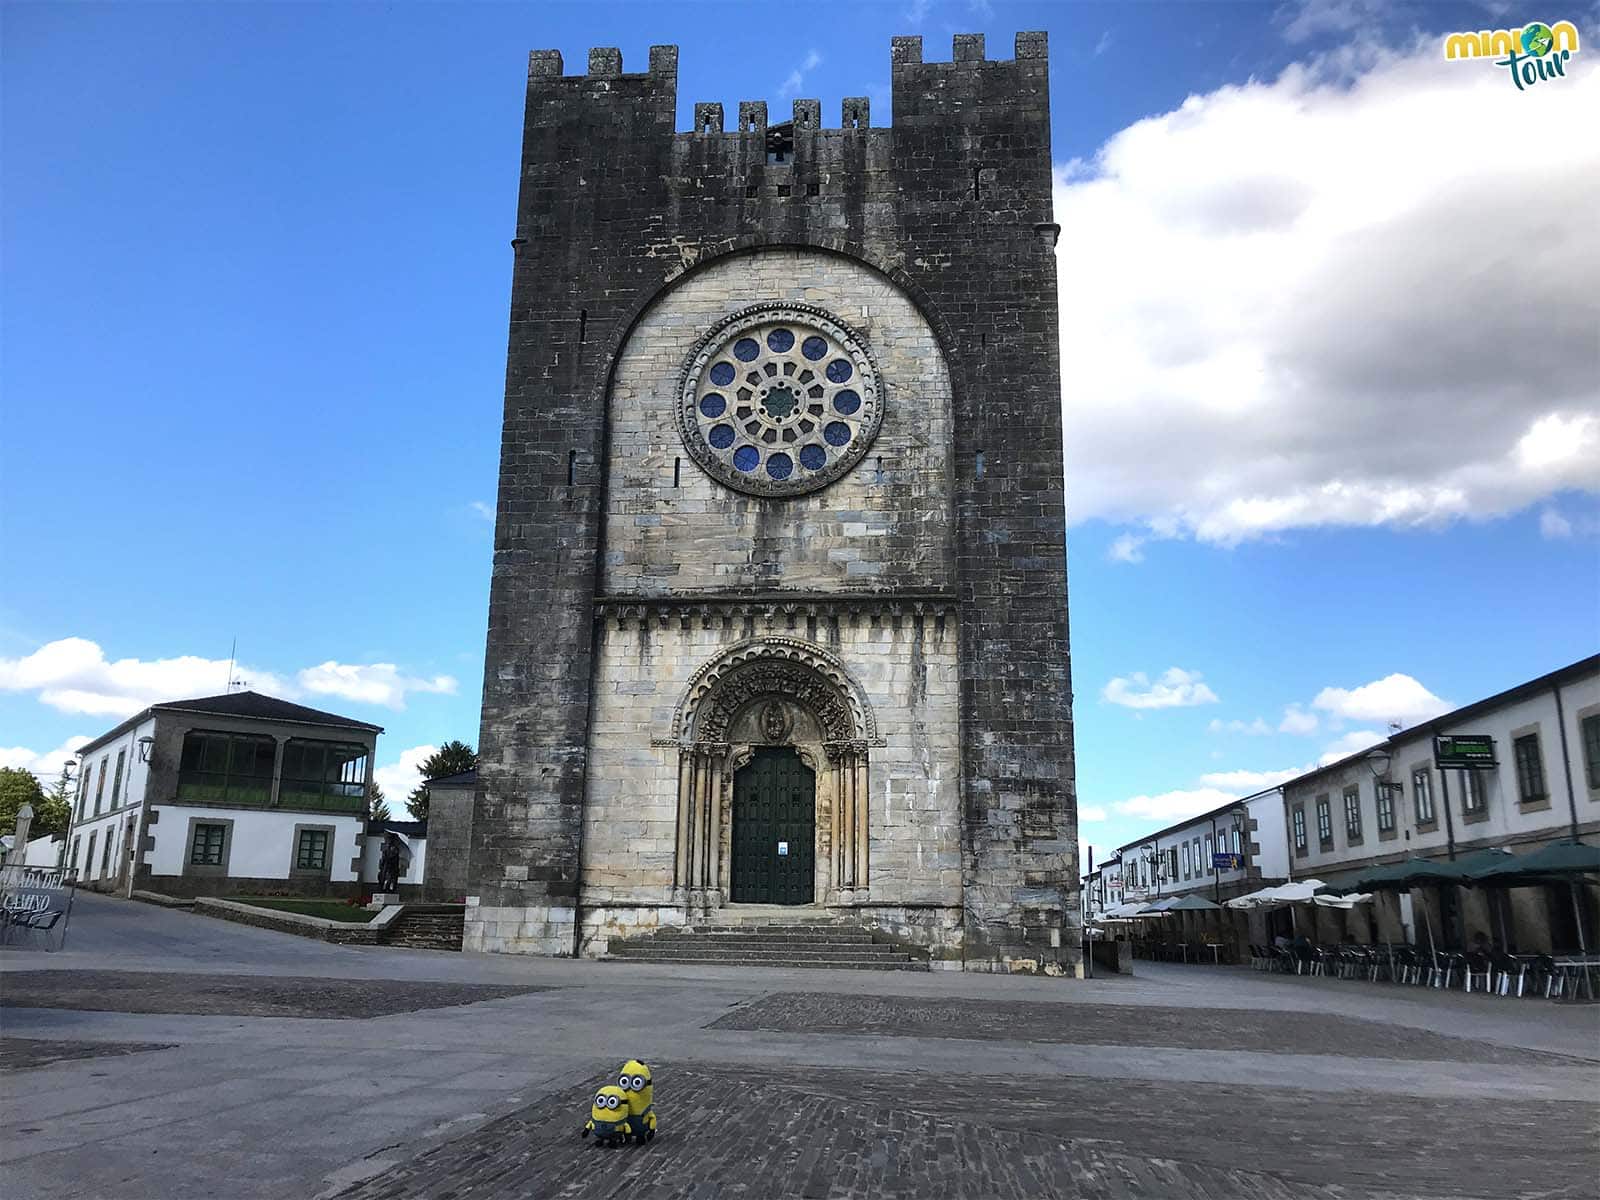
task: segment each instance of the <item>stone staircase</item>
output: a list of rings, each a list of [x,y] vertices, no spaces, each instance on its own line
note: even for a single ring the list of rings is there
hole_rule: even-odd
[[[632,939],[610,941],[608,957],[610,961],[832,969],[928,971],[927,958],[892,942],[877,940],[871,931],[854,925],[821,923],[806,924],[774,923],[725,925],[665,930]]]
[[[406,903],[403,911],[380,936],[380,944],[395,947],[460,951],[462,946],[465,906],[458,904],[416,904]]]

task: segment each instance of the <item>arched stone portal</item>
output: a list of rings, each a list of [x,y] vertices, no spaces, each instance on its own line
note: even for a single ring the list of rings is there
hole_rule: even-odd
[[[831,905],[864,904],[870,896],[869,750],[876,732],[869,705],[840,663],[824,649],[799,639],[770,637],[744,642],[697,670],[676,717],[674,731],[680,754],[674,896],[692,912],[718,908],[730,898],[734,849],[734,780],[762,749],[791,748],[815,779],[812,843],[808,850],[814,866],[810,902]]]

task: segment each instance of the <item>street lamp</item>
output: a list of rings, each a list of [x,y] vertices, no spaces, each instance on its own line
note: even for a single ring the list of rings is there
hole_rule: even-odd
[[[1385,746],[1377,746],[1368,752],[1364,760],[1375,779],[1381,779],[1388,774],[1392,759],[1392,751]]]

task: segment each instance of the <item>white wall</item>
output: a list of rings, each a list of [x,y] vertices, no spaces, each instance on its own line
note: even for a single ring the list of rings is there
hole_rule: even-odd
[[[53,868],[57,866],[64,846],[63,840],[59,836],[45,835],[40,837],[29,839],[20,862],[23,866]]]
[[[1305,877],[1406,854],[1431,855],[1445,852],[1453,825],[1455,846],[1509,846],[1567,835],[1572,818],[1554,693],[1547,689],[1437,727],[1427,727],[1392,738],[1389,779],[1404,789],[1396,804],[1396,830],[1393,838],[1381,839],[1376,824],[1374,778],[1361,759],[1291,786],[1284,808],[1305,804],[1309,853],[1294,858],[1296,876]],[[1452,769],[1444,781],[1432,758],[1434,734],[1487,734],[1494,739],[1498,768],[1478,773],[1485,789],[1486,814],[1471,820],[1463,811],[1463,773]],[[1600,791],[1587,788],[1581,736],[1581,717],[1600,713],[1600,671],[1562,686],[1562,701],[1567,723],[1567,753],[1580,827],[1600,820]],[[1524,805],[1519,794],[1513,747],[1513,739],[1533,730],[1538,734],[1549,800]],[[1427,769],[1437,818],[1433,827],[1418,826],[1413,772]],[[1362,840],[1351,846],[1345,827],[1342,793],[1351,784],[1361,789]],[[1325,852],[1318,844],[1315,798],[1327,794],[1333,818],[1333,847]],[[1444,812],[1446,784],[1449,792],[1449,822]]]
[[[347,883],[357,878],[350,865],[357,852],[357,837],[364,827],[360,817],[281,810],[255,810],[161,804],[154,806],[147,832],[154,840],[154,847],[144,855],[153,877],[183,875],[191,819],[233,822],[227,869],[228,877],[289,880],[293,863],[295,826],[300,825],[332,826],[335,830],[330,862],[330,881]]]
[[[423,837],[411,837],[403,840],[402,864],[403,868],[398,883],[421,885],[425,866],[427,838]],[[364,846],[362,861],[361,880],[367,884],[377,884],[380,860],[385,838],[384,834],[373,834],[368,836]]]
[[[131,817],[137,824],[148,777],[148,764],[139,762],[138,739],[154,733],[155,721],[151,717],[112,740],[91,750],[83,757],[78,774],[80,785],[88,777],[88,789],[74,797],[68,845],[77,844],[77,854],[68,865],[76,870],[80,880],[85,882],[107,876],[115,876],[126,849],[126,824]],[[125,757],[120,789],[113,806],[113,788],[116,782],[116,763],[119,752]],[[103,871],[105,841],[109,835],[115,848],[108,869]],[[90,834],[95,834],[95,854],[92,862],[86,861]],[[95,814],[95,793],[100,795],[100,814]],[[100,782],[103,765],[105,773],[103,789]]]

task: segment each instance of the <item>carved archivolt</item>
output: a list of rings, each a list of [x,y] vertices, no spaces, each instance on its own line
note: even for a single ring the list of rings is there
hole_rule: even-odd
[[[877,742],[877,730],[869,703],[836,657],[820,647],[800,639],[772,636],[747,639],[701,667],[692,677],[674,720],[673,739],[682,743],[726,741],[732,721],[749,705],[765,697],[783,697],[811,711],[828,742]]]

